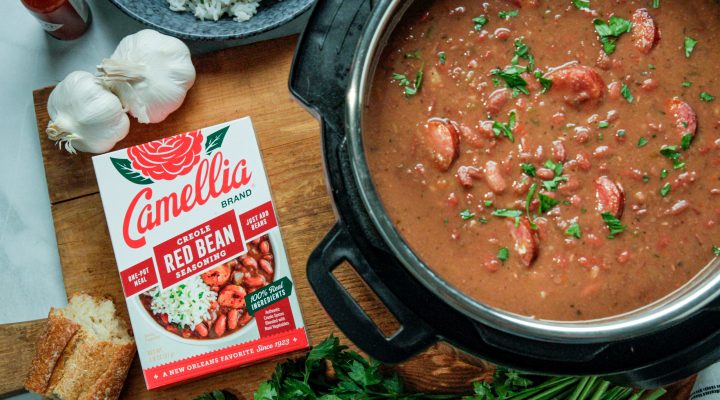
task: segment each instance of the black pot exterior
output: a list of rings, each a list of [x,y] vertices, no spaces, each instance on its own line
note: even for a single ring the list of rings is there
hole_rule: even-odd
[[[318,0],[307,27],[300,40],[290,76],[290,89],[294,96],[321,120],[325,170],[338,217],[337,224],[315,250],[308,261],[308,278],[320,301],[336,323],[356,345],[378,360],[393,363],[405,360],[437,340],[445,340],[471,354],[498,364],[535,373],[578,375],[605,375],[618,382],[650,387],[666,384],[690,375],[720,359],[720,301],[716,300],[701,311],[670,327],[648,335],[606,342],[596,341],[589,343],[539,340],[497,329],[461,313],[444,298],[416,279],[392,252],[369,216],[353,174],[352,161],[348,151],[346,101],[352,63],[365,23],[373,13],[385,12],[382,0],[378,7],[373,0]],[[333,277],[332,270],[343,261],[348,261],[400,322],[402,328],[390,337],[384,335]]]

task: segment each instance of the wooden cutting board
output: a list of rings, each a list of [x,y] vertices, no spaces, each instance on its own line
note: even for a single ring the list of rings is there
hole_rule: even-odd
[[[251,116],[257,133],[270,182],[291,267],[307,328],[313,345],[332,333],[339,335],[346,344],[351,344],[327,316],[307,283],[305,268],[309,254],[335,221],[323,174],[319,124],[289,96],[287,81],[297,37],[290,37],[195,57],[197,80],[181,109],[160,124],[148,125],[133,123],[128,137],[116,146],[123,148],[173,134],[223,122],[244,116]],[[58,149],[44,134],[48,119],[46,103],[52,87],[34,91],[35,111],[65,286],[68,294],[82,291],[99,295],[111,294],[123,315],[127,313],[90,157],[87,153],[73,156]],[[471,381],[491,378],[492,367],[443,344],[438,344],[408,362],[393,367],[404,379],[409,390],[458,393],[469,390]],[[270,377],[278,360],[268,361],[159,391],[147,392],[139,363],[136,357],[121,395],[122,399],[191,399],[200,394],[215,389],[229,390],[242,399],[252,399],[252,394],[259,384]],[[45,320],[0,325],[0,397],[22,391],[22,381],[34,352],[34,344],[43,331]],[[385,332],[394,332],[398,323],[349,267],[340,267],[335,275],[353,295],[358,302]],[[672,388],[668,399],[686,399],[693,381],[689,379]]]
[[[308,255],[335,221],[324,178],[318,122],[292,99],[286,86],[297,36],[222,51],[196,57],[197,80],[182,107],[160,124],[144,125],[133,122],[128,137],[115,148],[123,148],[178,133],[251,115],[260,144],[271,186],[292,271],[311,343],[317,343],[333,332],[349,343],[323,310],[307,282],[305,268]],[[69,155],[46,138],[44,131],[48,121],[46,103],[52,87],[34,91],[35,111],[65,286],[68,294],[81,291],[102,295],[111,294],[122,313],[127,313],[90,156],[86,154]],[[121,395],[126,399],[188,399],[214,389],[227,389],[249,400],[259,384],[270,377],[276,362],[269,361],[160,391],[147,392],[139,363],[136,357]],[[467,390],[471,381],[485,376],[487,369],[483,362],[475,365],[461,361],[462,355],[448,346],[438,346],[416,359],[397,368],[410,386],[426,390]],[[0,325],[0,396],[22,390],[22,381],[34,351],[34,343],[45,325],[43,320],[17,324]],[[392,332],[397,325],[389,313],[350,268],[340,268],[336,274],[358,301],[386,332]]]

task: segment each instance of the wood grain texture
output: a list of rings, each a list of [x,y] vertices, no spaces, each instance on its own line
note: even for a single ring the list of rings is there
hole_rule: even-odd
[[[0,325],[0,399],[5,395],[15,394],[22,391],[22,384],[29,369],[34,353],[33,351],[38,340],[45,330],[46,326],[45,320],[38,320],[20,323]]]
[[[317,343],[333,332],[349,343],[323,310],[307,282],[305,268],[309,254],[335,221],[323,174],[319,124],[292,99],[287,88],[287,80],[296,40],[286,38],[195,57],[197,80],[182,107],[161,124],[145,125],[132,121],[130,135],[115,147],[123,148],[181,132],[212,125],[248,115],[252,118],[265,163],[303,315],[312,343]],[[34,92],[35,109],[65,285],[68,294],[81,291],[93,294],[113,296],[121,313],[128,316],[90,157],[86,154],[68,155],[45,137],[44,131],[49,121],[45,105],[52,88],[45,88]],[[146,391],[138,358],[133,363],[121,397],[127,399],[187,399],[213,389],[226,389],[249,400],[259,384],[270,377],[277,361],[268,361],[159,391]],[[477,367],[463,369],[449,346],[442,345],[397,370],[411,387],[434,390],[467,390],[467,382],[485,376],[487,371]],[[338,268],[336,275],[373,319],[389,333],[397,328],[397,322],[351,268]],[[10,355],[31,358],[33,349],[32,329],[13,325],[1,331],[0,344]],[[8,377],[0,393],[20,390],[23,372],[16,377]],[[25,345],[8,349],[6,336]],[[428,380],[429,367],[441,370]]]

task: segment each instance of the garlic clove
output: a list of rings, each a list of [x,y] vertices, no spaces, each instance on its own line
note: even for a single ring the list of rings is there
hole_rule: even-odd
[[[100,83],[99,79],[88,72],[77,71],[70,74],[54,88],[48,100],[47,109],[51,119],[46,130],[49,139],[56,141],[60,147],[64,147],[69,152],[74,154],[78,151],[97,153],[102,153],[110,150],[115,144],[126,136],[129,130],[130,123],[119,99]]]
[[[123,38],[110,58],[106,59],[97,67],[104,85],[119,97],[125,109],[142,123],[154,123],[163,121],[171,113],[178,109],[184,100],[187,92],[194,83],[196,75],[189,50],[183,42],[176,38],[161,34],[153,30],[147,29]]]

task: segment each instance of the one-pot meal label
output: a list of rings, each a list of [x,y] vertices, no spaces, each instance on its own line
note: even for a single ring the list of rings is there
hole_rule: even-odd
[[[262,159],[250,118],[234,121],[188,132],[94,157],[93,161],[122,285],[148,387],[156,388],[307,347],[307,340],[297,298],[292,292],[292,280]]]

